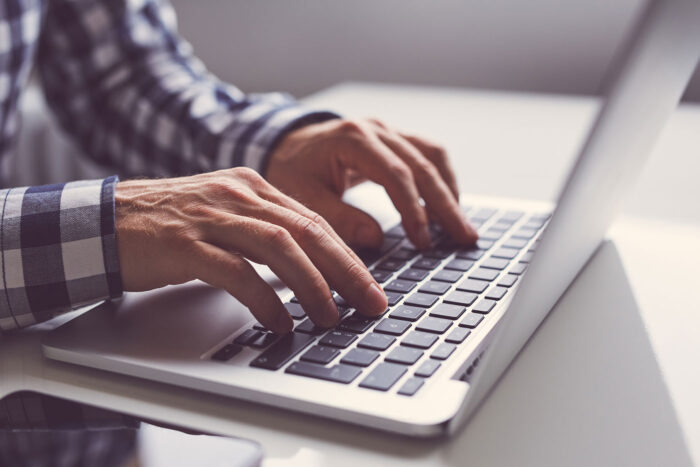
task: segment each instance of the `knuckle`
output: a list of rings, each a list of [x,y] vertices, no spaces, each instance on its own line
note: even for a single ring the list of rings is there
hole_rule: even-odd
[[[360,135],[364,134],[365,130],[365,124],[358,120],[350,119],[346,119],[341,122],[338,129],[341,133],[349,135]]]
[[[423,182],[429,182],[434,179],[438,176],[437,171],[435,167],[430,161],[423,159],[416,163],[416,167],[415,174],[416,178]]]
[[[369,281],[368,273],[367,273],[365,268],[361,266],[357,263],[353,261],[349,261],[346,266],[346,274],[348,279],[352,284],[356,284],[360,285],[363,290],[366,282]]]
[[[324,231],[315,220],[307,217],[300,216],[296,226],[301,242],[310,242],[317,243],[324,237]]]
[[[404,163],[398,159],[395,161],[390,163],[388,169],[393,174],[399,179],[409,182],[413,182],[413,174],[409,167]]]
[[[281,246],[283,248],[285,248],[293,242],[292,236],[287,230],[282,227],[275,225],[268,225],[264,230],[263,235],[269,244],[270,243]]]
[[[259,187],[264,185],[267,183],[264,179],[259,173],[252,169],[247,167],[239,167],[231,169],[231,170],[235,177],[246,182],[251,186],[255,187]]]

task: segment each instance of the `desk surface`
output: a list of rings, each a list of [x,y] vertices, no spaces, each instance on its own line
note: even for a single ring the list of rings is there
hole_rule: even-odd
[[[374,465],[648,465],[692,465],[700,460],[700,373],[694,369],[700,352],[696,331],[700,326],[697,266],[700,262],[700,205],[700,187],[693,179],[700,172],[699,143],[700,106],[685,106],[675,112],[621,218],[612,229],[610,237],[544,323],[465,430],[450,440],[412,441],[303,415],[299,415],[189,390],[44,360],[38,344],[43,331],[56,325],[56,321],[12,336],[0,342],[0,395],[19,389],[31,389],[190,427],[258,440],[272,457],[291,457],[301,446],[310,449],[322,464],[349,465],[365,462]],[[598,106],[594,99],[509,93],[370,85],[343,85],[308,98],[310,105],[335,109],[352,116],[377,116],[401,128],[429,135],[445,144],[452,154],[463,190],[476,193],[552,200]]]

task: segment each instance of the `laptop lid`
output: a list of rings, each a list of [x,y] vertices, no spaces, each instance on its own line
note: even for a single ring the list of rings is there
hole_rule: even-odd
[[[615,65],[616,71],[597,119],[561,191],[556,208],[527,271],[477,369],[460,411],[450,424],[449,430],[453,431],[466,421],[500,377],[597,248],[616,214],[625,195],[642,170],[644,161],[668,118],[677,105],[700,57],[700,0],[657,0],[646,5]]]

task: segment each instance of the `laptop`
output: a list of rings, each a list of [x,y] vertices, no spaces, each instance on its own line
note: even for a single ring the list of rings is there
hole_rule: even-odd
[[[438,227],[432,227],[433,247],[423,252],[415,249],[400,226],[388,226],[381,250],[359,252],[370,270],[386,291],[390,305],[383,315],[373,320],[359,315],[339,296],[335,297],[342,319],[333,330],[315,327],[287,288],[279,292],[295,322],[295,331],[282,337],[266,331],[240,303],[226,293],[197,282],[140,293],[126,293],[121,300],[102,303],[53,331],[42,342],[47,358],[153,380],[416,437],[446,436],[458,430],[469,418],[597,248],[627,192],[638,175],[654,141],[679,100],[700,58],[700,2],[693,0],[654,1],[644,8],[616,64],[604,104],[554,206],[537,202],[463,196],[462,207],[479,230],[480,239],[473,249],[453,246]]]

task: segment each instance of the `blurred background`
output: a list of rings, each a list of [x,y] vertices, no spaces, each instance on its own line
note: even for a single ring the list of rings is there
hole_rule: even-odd
[[[582,94],[587,95],[599,93],[607,70],[624,34],[646,0],[354,0],[350,1],[308,0],[172,0],[179,17],[180,31],[194,46],[196,52],[214,73],[247,91],[285,90],[301,97],[342,81],[367,81]],[[686,94],[686,99],[700,101],[700,73],[697,73]]]
[[[597,95],[604,87],[609,67],[621,45],[623,37],[640,12],[646,0],[271,0],[172,0],[178,15],[180,33],[194,45],[195,52],[213,73],[247,92],[284,91],[303,97],[341,82],[358,81],[586,95]],[[34,87],[23,96],[23,130],[15,157],[4,159],[2,172],[9,175],[9,186],[23,186],[102,176],[110,172],[75,154],[80,152],[61,135],[47,115],[40,92]],[[686,100],[700,102],[700,71],[696,74],[684,96]]]

